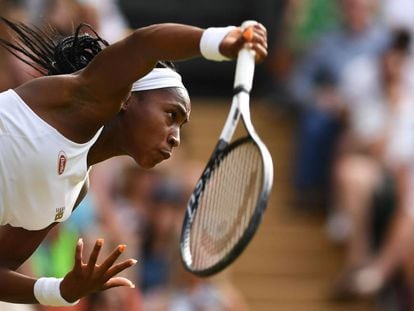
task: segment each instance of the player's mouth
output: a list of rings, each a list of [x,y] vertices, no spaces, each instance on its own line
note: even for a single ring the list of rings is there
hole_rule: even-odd
[[[167,159],[171,157],[172,153],[173,152],[165,149],[161,149],[160,152],[164,159]]]

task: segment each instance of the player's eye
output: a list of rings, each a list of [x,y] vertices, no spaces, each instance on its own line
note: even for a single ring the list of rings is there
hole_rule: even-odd
[[[177,112],[173,111],[169,111],[171,112],[167,112],[167,114],[168,118],[172,121],[176,121],[177,119]]]

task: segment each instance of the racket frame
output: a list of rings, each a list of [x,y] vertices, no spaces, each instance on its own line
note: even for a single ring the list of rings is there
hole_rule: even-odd
[[[257,230],[262,219],[270,194],[273,182],[273,162],[269,151],[256,132],[251,121],[250,108],[250,92],[252,88],[255,63],[255,52],[246,47],[241,49],[238,55],[235,74],[234,91],[231,107],[219,139],[209,160],[189,200],[182,228],[180,245],[182,262],[187,270],[196,275],[203,277],[209,276],[217,273],[222,270],[235,260],[242,252],[249,243]],[[198,202],[207,182],[215,168],[225,156],[235,148],[251,140],[256,145],[260,152],[263,161],[262,184],[262,190],[258,198],[255,210],[243,234],[228,254],[215,264],[208,268],[201,270],[192,267],[192,257],[190,249],[191,230],[198,206]],[[249,135],[236,140],[230,144],[230,141],[234,134],[240,119],[240,116],[248,134]]]

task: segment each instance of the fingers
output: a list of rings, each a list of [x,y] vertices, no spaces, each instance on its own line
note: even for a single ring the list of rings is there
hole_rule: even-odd
[[[255,42],[255,41],[264,43],[267,47],[267,30],[262,24],[258,23],[248,27],[243,31],[242,35],[246,43],[247,42]]]
[[[261,23],[256,23],[243,30],[239,27],[229,32],[224,38],[220,44],[219,50],[221,54],[227,57],[232,59],[236,58],[240,50],[244,47],[250,48],[255,51],[256,55],[256,62],[262,62],[267,55],[268,44],[267,41],[267,30]]]
[[[108,271],[118,258],[124,251],[126,247],[126,245],[118,245],[118,246],[105,260],[99,267],[98,274],[102,276],[103,275]]]
[[[128,260],[113,266],[105,273],[103,280],[106,282],[110,279],[124,270],[136,264],[137,262],[137,260],[133,259],[128,259]]]
[[[267,48],[260,44],[253,44],[252,49],[256,51],[255,59],[257,63],[261,62],[267,57],[268,53]]]
[[[97,239],[97,240],[93,249],[90,255],[89,260],[87,266],[87,270],[88,270],[90,274],[94,271],[97,261],[100,251],[102,248],[104,241],[103,239]]]
[[[250,48],[256,52],[256,62],[260,62],[266,58],[268,54],[267,49],[268,49],[267,36],[267,30],[261,23],[257,23],[245,29],[242,34],[242,39],[246,44],[243,46]]]
[[[79,239],[76,246],[74,268],[66,274],[61,284],[61,291],[63,296],[70,301],[74,301],[79,298],[86,296],[93,292],[119,286],[127,286],[133,288],[134,284],[128,279],[121,277],[116,277],[116,275],[137,263],[136,259],[129,259],[117,264],[114,263],[124,251],[126,247],[125,245],[118,245],[112,253],[99,265],[97,261],[103,245],[103,239],[98,239],[89,257],[87,264],[83,263],[82,256],[84,245],[82,239]]]
[[[87,266],[87,270],[89,275],[94,274],[94,278],[98,279],[104,276],[106,277],[105,282],[111,277],[115,275],[121,271],[135,264],[136,260],[132,259],[116,265],[114,267],[113,265],[120,255],[125,251],[126,245],[118,245],[112,253],[99,265],[97,263],[98,257],[103,245],[104,241],[103,239],[98,239],[95,244],[94,248],[91,253]]]
[[[77,243],[75,253],[74,267],[74,271],[79,272],[81,271],[82,267],[82,262],[83,244],[83,240],[84,239],[80,238]]]
[[[126,286],[131,288],[135,288],[135,286],[129,279],[122,277],[116,277],[109,279],[102,287],[101,289],[104,290],[115,287]]]

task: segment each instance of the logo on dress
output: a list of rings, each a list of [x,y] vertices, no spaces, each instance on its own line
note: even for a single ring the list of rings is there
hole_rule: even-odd
[[[62,208],[56,208],[56,210],[55,219],[53,220],[57,221],[61,219],[62,219],[63,215],[64,215],[65,207],[60,207]]]
[[[64,151],[60,151],[58,155],[58,174],[60,175],[64,172],[66,165],[67,161],[67,157]]]

